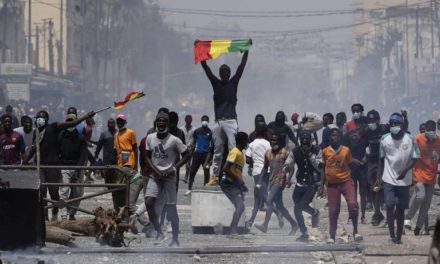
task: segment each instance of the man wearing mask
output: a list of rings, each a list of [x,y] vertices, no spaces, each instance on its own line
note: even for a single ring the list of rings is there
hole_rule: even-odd
[[[352,105],[351,109],[352,113],[352,120],[351,120],[346,124],[346,128],[347,132],[348,133],[354,130],[364,130],[366,125],[367,125],[366,117],[363,115],[364,109],[363,105],[357,103]],[[360,133],[363,134],[363,132]]]
[[[317,159],[320,153],[320,147],[311,144],[312,136],[310,132],[306,131],[302,131],[299,137],[301,145],[295,148],[290,152],[285,164],[286,169],[289,173],[288,186],[289,188],[291,184],[291,179],[294,173],[295,163],[299,169],[296,175],[296,185],[292,197],[295,206],[294,213],[300,230],[302,234],[297,239],[297,241],[307,242],[309,238],[308,232],[304,222],[303,212],[309,213],[312,217],[312,227],[317,227],[319,220],[319,211],[316,209],[311,207],[310,205],[315,195],[317,188],[317,184],[321,183],[320,174],[319,162]]]
[[[21,119],[21,126],[13,130],[17,132],[23,137],[26,148],[26,156],[29,156],[31,148],[32,148],[32,142],[34,134],[33,123],[32,118],[28,116],[23,116]]]
[[[201,64],[207,76],[210,81],[214,91],[214,99],[215,125],[213,129],[213,136],[215,144],[214,148],[213,169],[213,176],[208,184],[209,185],[217,185],[218,183],[223,159],[224,147],[225,142],[227,141],[229,151],[235,147],[235,136],[238,131],[238,126],[236,109],[238,85],[244,70],[248,57],[248,51],[244,51],[241,62],[235,74],[231,79],[231,71],[230,67],[224,64],[220,66],[219,73],[220,79],[213,74],[206,61],[202,61]]]
[[[138,150],[137,147],[136,135],[135,131],[126,127],[127,123],[127,116],[123,114],[118,114],[116,119],[116,123],[118,130],[114,137],[114,148],[116,152],[117,158],[117,164],[119,168],[124,168],[123,172],[117,172],[113,183],[120,183],[126,180],[131,180],[129,179],[124,179],[125,177],[130,176],[137,171]],[[125,205],[125,200],[126,192],[121,190],[117,192],[113,192],[113,198],[115,210]],[[130,214],[134,213],[134,208],[132,203],[130,206]],[[130,197],[130,201],[133,201],[132,197]]]
[[[60,131],[58,137],[60,165],[71,166],[84,166],[87,159],[87,143],[85,138],[77,131],[75,127],[71,127]],[[60,200],[67,200],[82,197],[84,191],[84,187],[76,187],[64,186],[59,188]],[[81,170],[68,170],[65,169],[61,170],[62,180],[63,183],[83,183],[83,174]],[[69,207],[61,208],[61,219],[66,220],[68,215],[70,220],[76,220],[75,218],[76,210]],[[76,119],[76,115],[72,114],[67,114],[65,121],[70,122]],[[79,207],[80,201],[70,204],[75,207]]]
[[[283,204],[282,193],[287,184],[287,180],[286,173],[283,168],[289,153],[284,147],[281,147],[281,139],[280,135],[273,133],[270,137],[270,143],[271,149],[267,150],[265,156],[264,166],[261,173],[261,176],[257,185],[257,188],[261,188],[265,177],[269,177],[269,181],[267,202],[266,215],[263,225],[255,224],[255,228],[266,234],[268,226],[273,210],[274,203],[282,215],[291,225],[291,230],[288,235],[293,236],[296,232],[298,228],[298,225]],[[271,173],[268,173],[269,169]]]
[[[208,126],[209,122],[209,117],[205,115],[201,117],[201,127],[197,128],[194,132],[191,141],[195,143],[192,146],[192,158],[191,167],[188,185],[188,190],[185,195],[190,195],[194,181],[194,179],[199,168],[201,166],[203,167],[204,177],[204,184],[208,183],[209,179],[209,164],[212,159],[213,146],[212,131]]]
[[[88,118],[92,118],[95,114],[93,111],[88,113],[80,118],[68,122],[60,123],[55,122],[49,124],[49,115],[47,111],[42,110],[37,113],[35,123],[38,131],[35,135],[32,148],[26,163],[33,158],[34,154],[38,156],[34,159],[37,163],[39,158],[40,165],[59,165],[59,152],[58,135],[60,131],[72,127],[74,127]],[[55,169],[40,169],[40,178],[41,182],[56,183],[61,183],[61,175],[59,170]],[[55,186],[41,187],[41,194],[43,198],[46,198],[48,190],[52,200],[59,201],[59,187]],[[58,219],[58,208],[54,207],[52,210],[52,220],[55,221]],[[45,213],[46,221],[48,218],[48,213],[45,209]],[[37,143],[39,146],[39,155],[37,152]]]
[[[366,148],[367,166],[367,177],[369,188],[372,190],[369,190],[372,196],[372,200],[374,212],[372,217],[371,224],[374,226],[378,226],[385,218],[381,211],[381,206],[383,202],[384,197],[383,190],[383,186],[377,185],[378,181],[377,179],[379,166],[380,154],[380,141],[383,135],[389,133],[389,126],[384,124],[380,124],[380,113],[373,109],[367,113],[367,117],[368,129],[366,134],[367,142],[368,144]]]
[[[153,172],[148,183],[145,195],[145,203],[149,217],[157,233],[155,245],[163,242],[166,238],[161,229],[159,222],[159,216],[162,210],[157,211],[156,203],[165,203],[164,211],[166,211],[168,219],[171,221],[172,231],[172,241],[169,247],[175,247],[180,245],[178,240],[179,228],[179,218],[177,212],[177,195],[175,187],[176,185],[176,172],[178,168],[185,164],[189,157],[186,146],[180,139],[169,133],[168,127],[169,123],[169,115],[163,112],[159,112],[156,117],[156,126],[157,132],[147,135],[146,146],[146,162]],[[184,157],[178,161],[177,157],[182,155]],[[161,196],[165,201],[157,201]]]
[[[12,129],[12,118],[9,114],[5,114],[1,116],[1,123],[4,130],[2,134],[0,134],[0,164],[5,165],[21,165],[22,161],[26,159],[25,152],[25,144],[22,136],[17,132]]]
[[[425,122],[426,132],[416,135],[416,141],[420,151],[420,157],[416,162],[412,170],[413,175],[414,191],[411,198],[410,208],[409,208],[405,222],[405,226],[411,227],[411,220],[416,214],[418,211],[418,216],[414,233],[416,236],[420,234],[421,229],[426,220],[431,203],[432,198],[436,181],[436,176],[439,164],[440,148],[440,138],[436,133],[436,123],[432,120]]]
[[[295,136],[293,132],[287,124],[285,123],[286,119],[285,115],[283,111],[278,111],[275,118],[275,121],[270,122],[268,126],[269,134],[278,134],[280,137],[279,141],[280,139],[279,145],[280,143],[280,148],[283,148],[287,146],[287,138],[289,138],[297,147],[298,143],[297,139]]]
[[[378,175],[378,180],[382,176],[380,181],[383,181],[384,197],[385,203],[387,210],[387,220],[391,241],[396,244],[402,244],[401,240],[404,224],[404,215],[405,209],[408,209],[410,196],[409,191],[409,187],[412,183],[412,174],[411,170],[416,161],[420,156],[420,152],[417,144],[410,134],[405,132],[402,128],[404,124],[404,117],[399,113],[395,113],[390,116],[389,123],[391,133],[382,137],[380,144],[380,157]],[[395,221],[397,221],[397,228],[395,231]]]
[[[192,141],[193,137],[193,134],[195,130],[195,128],[196,127],[192,126],[192,116],[190,115],[186,115],[185,118],[185,125],[180,128],[183,132],[185,137],[185,142],[188,149],[190,148],[193,143]],[[191,160],[188,160],[188,161],[185,166],[186,171],[185,173],[184,182],[187,183],[190,172],[190,168]]]

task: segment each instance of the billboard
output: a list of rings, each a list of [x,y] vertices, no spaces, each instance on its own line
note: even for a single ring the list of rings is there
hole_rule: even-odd
[[[32,65],[28,64],[21,64],[5,63],[0,65],[0,77],[6,85],[4,92],[6,100],[19,100],[30,101],[30,82],[32,74]]]

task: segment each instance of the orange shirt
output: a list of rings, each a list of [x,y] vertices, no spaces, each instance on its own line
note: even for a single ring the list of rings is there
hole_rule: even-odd
[[[349,148],[341,145],[341,146],[336,152],[330,145],[322,150],[322,160],[325,165],[325,173],[326,179],[329,184],[344,182],[348,181],[351,177],[351,171],[349,166],[352,160],[351,152]]]
[[[438,135],[434,141],[428,141],[425,134],[418,134],[415,139],[417,143],[420,150],[420,157],[414,165],[413,170],[413,181],[422,183],[435,185],[436,181],[436,176],[438,167],[440,151],[440,138]]]
[[[136,144],[136,136],[135,132],[131,129],[127,128],[115,134],[114,141],[114,148],[117,154],[117,163],[119,167],[129,167],[133,170],[137,162],[135,159],[135,151],[132,146]]]

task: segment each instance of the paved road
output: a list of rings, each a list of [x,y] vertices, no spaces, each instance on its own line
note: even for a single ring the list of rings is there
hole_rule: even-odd
[[[192,263],[196,262],[207,263],[343,263],[387,263],[390,259],[395,263],[408,263],[421,262],[426,263],[426,256],[419,256],[427,253],[431,240],[430,236],[422,236],[416,237],[409,231],[403,240],[405,244],[397,246],[388,243],[388,229],[381,227],[373,227],[369,224],[360,225],[360,231],[365,239],[361,244],[365,249],[361,252],[354,251],[328,252],[315,252],[273,253],[263,252],[247,253],[201,254],[196,256],[192,254],[155,254],[139,252],[145,249],[154,249],[153,240],[145,238],[143,234],[135,235],[127,234],[128,240],[133,239],[128,248],[118,248],[118,253],[111,253],[112,248],[98,245],[94,238],[84,237],[77,237],[75,241],[79,250],[84,249],[95,251],[105,250],[105,253],[85,253],[77,254],[73,249],[70,253],[67,248],[48,243],[44,254],[40,255],[24,254],[3,255],[0,258],[12,260],[12,263],[35,263],[36,259],[44,260],[48,263]],[[303,247],[305,243],[295,242],[296,236],[287,236],[289,229],[286,225],[283,230],[279,228],[275,216],[266,235],[253,228],[250,233],[234,239],[229,239],[222,235],[192,235],[190,198],[183,195],[187,189],[185,184],[181,183],[178,198],[178,207],[181,230],[180,240],[182,248],[195,248],[233,246],[243,246],[247,247],[262,246],[290,245],[294,248]],[[328,223],[327,210],[324,206],[326,200],[318,200],[314,203],[321,211],[321,220],[319,228],[310,230],[311,237],[316,241],[306,244],[312,246],[325,245],[328,232]],[[347,222],[348,216],[345,205],[343,202],[338,235],[349,241],[341,245],[349,246],[354,244],[350,239],[351,227]],[[83,202],[82,206],[90,210],[97,206],[111,207],[111,195],[104,195]],[[293,216],[293,203],[291,197],[293,189],[285,189],[283,198],[286,206]],[[249,216],[253,202],[252,192],[246,196],[246,212]],[[440,199],[436,196],[433,201],[434,210],[430,211],[431,218],[433,222]],[[265,213],[260,212],[257,217],[256,223],[262,223]],[[251,177],[246,177],[247,184],[250,188],[253,184]],[[203,175],[197,175],[196,184],[201,184]],[[310,226],[310,217],[306,216],[306,223]],[[371,218],[372,212],[367,212],[367,219]],[[61,253],[54,254],[55,249],[61,249]],[[78,218],[90,216],[79,214]],[[87,189],[86,194],[95,190]],[[378,256],[390,253],[391,256]],[[405,256],[397,256],[395,255],[408,254]],[[22,257],[17,260],[18,255]],[[166,248],[166,245],[160,247]],[[125,252],[136,251],[131,253]]]

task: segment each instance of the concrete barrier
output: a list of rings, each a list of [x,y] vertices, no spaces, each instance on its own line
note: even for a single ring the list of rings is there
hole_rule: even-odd
[[[193,233],[210,234],[225,234],[228,230],[235,209],[232,203],[218,187],[201,187],[199,188],[193,188],[191,195],[191,220]],[[238,233],[248,233],[245,224],[245,213],[243,213],[238,225]]]

